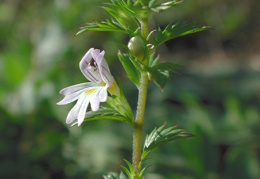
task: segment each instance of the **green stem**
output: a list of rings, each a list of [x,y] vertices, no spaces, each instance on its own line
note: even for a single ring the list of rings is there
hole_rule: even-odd
[[[143,17],[141,23],[141,34],[143,39],[145,40],[149,33],[148,18],[149,17]]]
[[[135,177],[133,178],[138,178],[138,174],[137,176],[139,164],[141,160],[142,140],[143,127],[144,119],[145,108],[147,95],[148,81],[148,77],[147,72],[142,72],[141,75],[139,90],[138,100],[136,117],[134,125],[133,136],[133,146],[132,163],[135,170]],[[149,33],[148,24],[148,17],[144,17],[146,18],[142,18],[141,25],[141,34],[144,41]],[[148,56],[146,60],[147,62],[148,60]]]
[[[140,85],[139,92],[137,110],[136,117],[134,125],[133,138],[133,154],[132,158],[133,166],[135,170],[136,174],[138,171],[138,166],[140,162],[141,158],[142,140],[143,124],[144,120],[145,107],[147,94],[148,80],[148,76],[146,72],[143,72],[141,75]]]

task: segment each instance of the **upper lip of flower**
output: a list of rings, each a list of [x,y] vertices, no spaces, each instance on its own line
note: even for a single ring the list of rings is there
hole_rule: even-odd
[[[76,104],[70,111],[67,116],[66,123],[68,124],[72,122],[78,118],[78,126],[83,122],[85,117],[85,113],[89,103],[90,103],[93,111],[97,111],[99,108],[100,102],[105,102],[107,98],[107,90],[111,88],[113,91],[109,93],[118,94],[117,86],[112,75],[111,74],[107,63],[104,58],[105,51],[100,52],[100,50],[92,48],[84,55],[79,64],[80,69],[83,74],[90,82],[83,83],[67,87],[61,90],[60,93],[65,96],[64,99],[57,103],[59,105],[64,105],[72,102],[78,100]]]
[[[83,57],[80,63],[80,69],[84,76],[90,81],[98,83],[104,82],[109,86],[111,86],[114,80],[114,79],[111,74],[107,63],[104,58],[105,51],[100,52],[100,50],[91,48]]]

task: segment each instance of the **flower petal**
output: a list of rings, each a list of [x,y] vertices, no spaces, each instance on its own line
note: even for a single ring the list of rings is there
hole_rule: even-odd
[[[99,71],[103,80],[106,84],[109,84],[109,86],[113,83],[114,79],[110,72],[108,65],[106,61],[103,57],[104,57],[104,53],[106,52],[102,51],[99,56],[98,55],[96,60],[99,70]]]
[[[97,111],[98,110],[100,106],[99,94],[100,88],[97,92],[93,93],[91,98],[90,101],[92,111]]]
[[[101,102],[99,96],[100,92],[104,89],[102,88],[106,88],[107,87],[100,86],[98,87],[92,88],[89,90],[85,92],[88,94],[89,94],[90,104],[91,102],[91,107],[92,111],[97,111],[99,109],[100,103]],[[104,102],[103,100],[102,102]]]
[[[106,86],[102,88],[99,92],[99,97],[98,95],[100,102],[105,102],[107,99],[108,94],[107,91],[108,86]]]
[[[80,94],[85,90],[83,88],[82,90],[69,94],[64,97],[61,101],[56,104],[58,105],[64,105],[72,102],[78,99]]]
[[[91,54],[94,60],[98,63],[98,60],[103,58],[105,53],[103,50],[100,54],[100,50],[99,49],[95,49],[91,51]]]
[[[90,81],[98,83],[102,80],[100,76],[99,71],[96,71],[98,70],[94,68],[96,67],[92,67],[91,62],[92,58],[94,58],[92,54],[100,53],[99,52],[99,50],[96,50],[93,48],[89,49],[88,51],[83,57],[80,62],[79,66],[81,71],[86,78]]]
[[[86,96],[83,92],[79,97],[77,102],[75,106],[71,109],[67,116],[66,123],[69,124],[76,120],[78,117],[79,112],[82,106],[83,104],[84,106],[84,101]]]
[[[86,111],[89,103],[89,98],[86,94],[84,101],[83,101],[81,106],[77,117],[78,121],[78,126],[80,126],[84,120],[85,118]]]
[[[87,83],[83,83],[71,86],[65,88],[60,91],[60,94],[64,95],[68,95],[82,90],[86,88],[96,86],[96,83],[90,82],[85,82]]]

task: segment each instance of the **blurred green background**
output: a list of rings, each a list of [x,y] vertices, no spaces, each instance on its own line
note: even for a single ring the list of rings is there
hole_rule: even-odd
[[[65,119],[73,104],[62,106],[55,105],[63,97],[58,93],[61,88],[87,81],[79,71],[78,64],[85,52],[91,47],[104,49],[113,75],[122,81],[123,89],[133,109],[137,99],[137,91],[127,78],[116,56],[120,43],[127,43],[128,37],[122,34],[101,32],[88,32],[76,37],[74,35],[84,23],[107,19],[108,14],[99,7],[108,1],[96,0],[0,0],[0,156],[0,178],[7,179],[19,178],[24,179],[75,179],[79,178],[98,179],[111,170],[120,171],[123,157],[131,161],[131,128],[123,123],[112,121],[98,121],[86,123],[80,127],[71,128],[65,124]],[[195,137],[168,143],[153,152],[146,164],[155,164],[147,170],[146,179],[255,179],[260,178],[260,45],[260,29],[259,0],[244,1],[230,0],[186,0],[182,5],[160,14],[153,14],[150,19],[150,29],[156,29],[158,25],[164,27],[170,22],[176,22],[180,20],[194,21],[212,26],[215,30],[203,32],[172,40],[161,46],[157,51],[161,56],[161,60],[182,64],[185,68],[169,82],[163,92],[152,83],[150,84],[146,114],[145,129],[147,133],[167,121],[167,126],[177,125],[196,135]]]

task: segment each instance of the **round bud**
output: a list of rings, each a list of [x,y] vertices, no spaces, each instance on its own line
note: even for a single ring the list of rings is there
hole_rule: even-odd
[[[136,36],[131,38],[128,44],[128,48],[131,55],[132,55],[139,60],[143,60],[143,59],[145,52],[145,44],[143,40],[143,39],[138,36]]]

